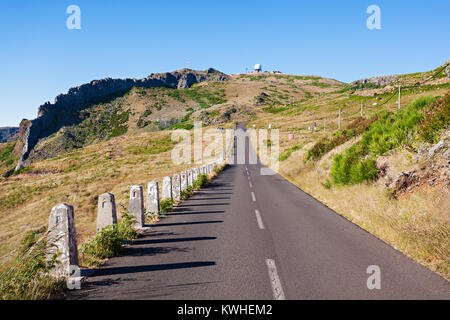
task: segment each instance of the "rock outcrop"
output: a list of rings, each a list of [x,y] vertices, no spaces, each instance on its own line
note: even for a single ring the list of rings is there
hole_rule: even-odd
[[[413,162],[417,164],[413,169],[406,172],[395,173],[390,170],[391,165],[387,157],[382,157],[378,158],[376,165],[379,172],[379,177],[383,177],[385,181],[385,187],[393,191],[393,195],[397,196],[423,186],[431,186],[442,185],[443,187],[450,188],[450,128],[442,136],[439,142],[435,144],[424,143],[419,149],[417,153],[413,158]]]
[[[0,127],[0,143],[3,143],[12,141],[16,139],[19,131],[19,128],[15,127]]]
[[[48,102],[40,106],[38,110],[38,117],[33,120],[23,120],[20,125],[19,134],[19,142],[16,146],[16,153],[20,158],[15,170],[18,170],[30,164],[27,161],[28,156],[39,140],[49,136],[57,131],[64,126],[69,126],[75,124],[78,118],[77,113],[82,110],[94,104],[110,100],[125,93],[133,87],[142,87],[146,88],[155,87],[165,87],[183,89],[190,88],[193,84],[205,81],[225,81],[230,77],[214,69],[209,69],[205,71],[195,71],[187,69],[183,69],[169,73],[164,73],[152,74],[143,79],[113,79],[109,78],[98,80],[70,89],[67,94],[58,95],[53,103]]]
[[[365,86],[369,84],[376,87],[382,87],[386,86],[391,83],[397,79],[397,76],[379,76],[381,77],[376,77],[358,80],[353,82],[350,84],[352,87]]]

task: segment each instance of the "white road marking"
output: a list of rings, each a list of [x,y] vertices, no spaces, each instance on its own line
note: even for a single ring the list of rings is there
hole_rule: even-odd
[[[254,192],[251,192],[253,202],[256,202],[256,198]]]
[[[263,224],[261,216],[259,210],[256,209],[255,212],[259,228],[262,229],[264,229],[264,224]]]
[[[269,276],[273,292],[274,298],[276,300],[286,300],[277,271],[276,264],[275,266],[275,261],[271,259],[266,259],[266,264],[268,268]]]
[[[249,182],[250,188],[252,188],[252,184],[253,183]]]

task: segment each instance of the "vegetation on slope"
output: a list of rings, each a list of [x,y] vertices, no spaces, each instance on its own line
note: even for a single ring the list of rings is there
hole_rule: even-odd
[[[0,300],[28,300],[45,299],[49,298],[53,295],[61,292],[66,289],[66,284],[65,280],[53,278],[49,273],[55,262],[55,256],[51,262],[46,262],[46,229],[42,228],[39,230],[30,232],[24,237],[14,265],[0,273]]]
[[[440,135],[442,131],[450,126],[450,90],[445,96],[439,99],[434,103],[426,110],[423,118],[420,123],[419,133],[421,138],[427,142],[432,143],[437,143]]]
[[[425,96],[417,99],[406,108],[395,114],[383,111],[379,116],[380,118],[371,125],[369,130],[363,134],[361,142],[354,145],[348,149],[342,154],[338,154],[334,157],[331,175],[335,183],[342,185],[360,183],[366,180],[374,179],[378,173],[375,163],[377,157],[392,149],[402,144],[407,143],[408,138],[411,139],[414,134],[413,131],[423,116],[422,110],[434,101],[433,96]]]

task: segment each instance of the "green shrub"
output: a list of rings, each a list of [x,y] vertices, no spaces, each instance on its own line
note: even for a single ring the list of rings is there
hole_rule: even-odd
[[[408,142],[408,138],[412,136],[419,122],[423,118],[422,110],[433,102],[434,98],[430,96],[415,99],[406,109],[402,110],[395,114],[384,111],[378,115],[378,120],[372,123],[369,129],[364,133],[360,142],[346,150],[343,154],[338,154],[334,157],[332,166],[331,175],[335,183],[343,185],[348,184],[355,184],[376,178],[377,174],[377,169],[375,163],[376,157],[381,155],[388,151]]]
[[[162,200],[160,203],[160,205],[161,213],[166,214],[171,212],[172,210],[173,202],[171,198],[167,198],[169,199]]]
[[[378,119],[380,115],[378,114],[368,119],[361,117],[357,118],[348,125],[345,130],[339,131],[335,133],[333,137],[329,138],[324,138],[316,143],[307,153],[306,158],[308,160],[319,160],[322,156],[336,147],[348,141],[353,137],[359,135],[368,129],[372,123],[373,123]]]
[[[175,124],[167,128],[166,130],[175,130],[179,129],[186,130],[190,130],[194,128],[193,124],[185,122],[180,122],[182,123]]]
[[[331,181],[327,178],[326,181],[321,183],[324,188],[327,189],[331,189],[332,185]]]
[[[207,175],[203,174],[199,174],[197,179],[194,183],[194,187],[195,189],[199,189],[203,187],[208,183],[208,179]]]
[[[284,111],[288,110],[288,107],[267,107],[262,109],[264,110],[264,111],[269,113],[276,114],[280,113]]]
[[[285,153],[280,156],[280,161],[284,161],[289,158],[291,154],[295,151],[299,150],[301,146],[295,145],[294,146],[288,149]]]
[[[48,299],[53,295],[62,292],[66,289],[66,281],[63,279],[58,279],[49,275],[49,271],[53,266],[56,260],[56,255],[48,264],[46,260],[46,228],[42,228],[41,230],[28,233],[24,238],[16,259],[16,264],[12,267],[7,269],[0,274],[0,300],[35,300]]]
[[[97,265],[102,260],[121,255],[123,248],[124,241],[132,241],[139,236],[134,228],[136,222],[133,216],[129,215],[124,215],[121,221],[114,225],[107,226],[97,233],[95,237],[82,245],[79,254],[81,263],[90,266]]]
[[[427,142],[432,143],[437,143],[440,137],[441,132],[450,126],[450,90],[446,95],[433,103],[430,107],[425,113],[424,117],[421,121],[419,127],[419,134],[422,139]]]
[[[184,189],[181,194],[181,196],[182,200],[186,200],[187,199],[193,194],[194,188],[192,186],[188,186],[185,191]]]

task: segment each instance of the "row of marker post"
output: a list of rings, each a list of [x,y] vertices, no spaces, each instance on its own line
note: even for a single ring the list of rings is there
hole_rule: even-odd
[[[163,178],[161,190],[161,198],[159,191],[159,183],[156,181],[152,181],[147,184],[146,209],[144,206],[143,186],[137,185],[130,187],[129,214],[133,216],[136,222],[136,228],[143,228],[145,225],[145,218],[146,214],[160,214],[160,202],[169,199],[172,201],[181,201],[182,191],[186,190],[189,186],[193,187],[200,174],[209,175],[213,173],[215,167],[229,162],[232,155],[233,140],[229,139],[226,149],[218,160],[196,168]],[[72,205],[65,204],[61,204],[52,208],[49,219],[47,239],[47,260],[51,260],[57,255],[56,264],[52,272],[53,276],[69,278],[73,276],[74,270],[78,269],[78,252],[75,225],[74,209]],[[98,197],[97,220],[97,232],[110,225],[117,224],[117,212],[115,200],[115,196],[110,193],[104,193]]]

